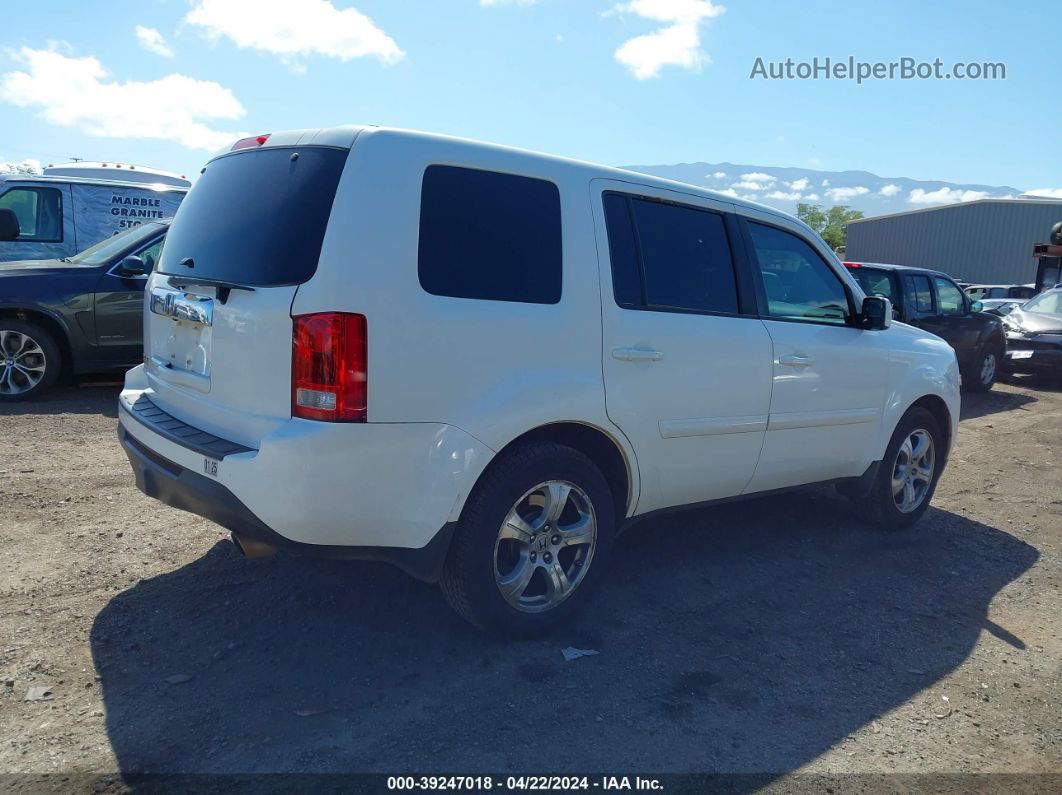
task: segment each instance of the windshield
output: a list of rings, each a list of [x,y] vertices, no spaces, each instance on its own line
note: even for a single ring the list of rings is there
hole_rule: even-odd
[[[336,190],[349,150],[311,146],[295,148],[279,147],[246,151],[222,156],[209,163],[179,209],[167,237],[159,269],[161,273],[184,275],[190,273],[185,262],[193,262],[194,276],[260,287],[301,284],[315,273]]]
[[[1026,311],[1053,314],[1062,314],[1062,291],[1050,291],[1039,295],[1022,305],[1022,310]]]
[[[156,223],[144,223],[109,237],[73,256],[67,260],[72,263],[91,266],[105,264],[124,251],[158,234],[164,225]]]

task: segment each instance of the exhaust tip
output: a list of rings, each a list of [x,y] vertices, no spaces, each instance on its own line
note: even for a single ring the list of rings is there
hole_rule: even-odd
[[[269,544],[232,533],[231,537],[234,544],[243,556],[247,558],[259,558],[272,556],[276,554],[277,550],[275,546]]]

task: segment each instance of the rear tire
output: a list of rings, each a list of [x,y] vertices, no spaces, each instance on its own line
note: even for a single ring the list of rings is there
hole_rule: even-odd
[[[496,633],[514,636],[529,636],[541,633],[569,617],[585,603],[607,565],[614,537],[615,514],[612,490],[596,465],[580,451],[554,442],[532,442],[518,446],[493,462],[478,482],[462,512],[440,583],[443,593],[453,608],[474,626]]]
[[[34,399],[54,385],[62,370],[62,359],[60,349],[53,335],[46,329],[34,323],[0,317],[0,403]]]
[[[936,418],[925,408],[911,407],[897,425],[865,503],[869,517],[874,524],[884,530],[898,530],[912,525],[920,519],[930,504],[945,461],[944,437]]]
[[[973,393],[984,393],[991,390],[999,375],[1002,359],[1002,355],[997,349],[985,346],[978,353],[962,377],[962,385],[965,391]]]

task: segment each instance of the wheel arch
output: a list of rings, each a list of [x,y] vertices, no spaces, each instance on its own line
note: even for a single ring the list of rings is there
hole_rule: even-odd
[[[52,333],[59,348],[62,359],[60,372],[67,374],[73,371],[73,351],[67,327],[61,320],[52,314],[42,309],[16,306],[0,306],[0,319],[13,319],[30,323],[36,323]]]
[[[953,425],[951,412],[946,402],[936,394],[928,394],[921,397],[904,410],[904,415],[912,408],[918,407],[923,408],[931,413],[937,421],[944,435],[945,451],[950,454],[953,437]]]
[[[580,451],[600,468],[612,492],[617,521],[621,523],[633,509],[637,501],[638,489],[638,471],[633,451],[627,449],[616,436],[596,425],[577,421],[558,421],[533,428],[512,439],[497,452],[492,461],[501,459],[507,452],[524,443],[536,441],[548,441],[566,445]],[[477,480],[482,478],[482,472]]]

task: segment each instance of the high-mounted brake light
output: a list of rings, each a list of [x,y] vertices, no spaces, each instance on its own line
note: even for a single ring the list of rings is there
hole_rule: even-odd
[[[322,313],[295,317],[293,331],[292,386],[292,416],[306,419],[335,422],[365,422],[367,413],[367,324],[364,315],[340,313]]]
[[[861,268],[863,264],[856,262],[846,262],[848,261],[842,263],[845,267],[850,268]]]
[[[252,148],[263,145],[267,141],[271,134],[265,134],[244,138],[239,140],[231,147],[230,151],[234,151],[248,148]]]

